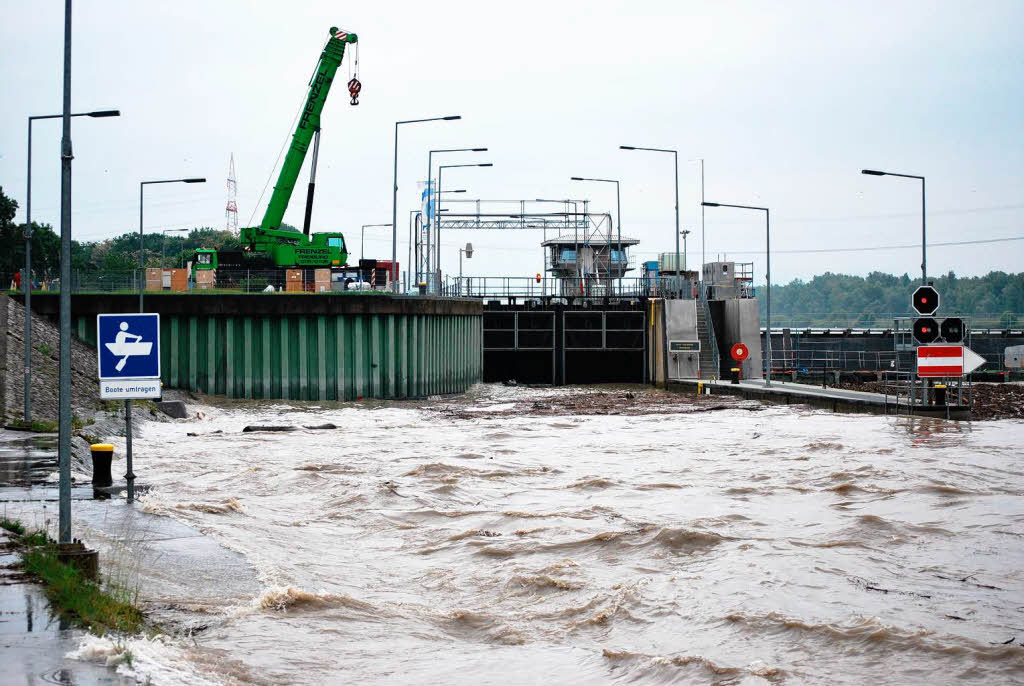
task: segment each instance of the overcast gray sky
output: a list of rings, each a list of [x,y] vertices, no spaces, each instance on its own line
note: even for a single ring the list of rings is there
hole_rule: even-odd
[[[696,266],[700,253],[699,166],[691,159],[705,157],[707,200],[772,207],[773,282],[829,271],[917,273],[920,261],[917,249],[806,253],[786,252],[916,244],[920,237],[920,190],[916,181],[861,176],[864,166],[928,176],[929,239],[936,242],[1020,238],[1024,233],[1024,8],[1020,0],[970,2],[471,2],[397,3],[80,0],[74,5],[73,109],[121,108],[121,119],[74,119],[74,238],[91,241],[137,229],[139,180],[206,175],[208,184],[159,186],[147,189],[146,230],[207,225],[223,228],[229,155],[237,160],[240,224],[258,223],[270,192],[257,204],[332,24],[360,34],[361,105],[348,106],[346,63],[324,110],[314,230],[343,230],[357,252],[359,227],[391,220],[392,135],[395,120],[461,113],[463,121],[403,126],[399,151],[399,255],[405,270],[407,212],[416,207],[428,149],[487,145],[489,153],[444,157],[446,163],[491,161],[494,168],[449,171],[444,184],[480,198],[589,197],[594,211],[615,210],[614,185],[569,182],[570,175],[618,178],[622,184],[623,234],[638,238],[641,260],[673,249],[672,156],[618,150],[620,144],[679,149],[682,224],[691,230],[690,265]],[[63,1],[0,0],[0,185],[24,207],[26,117],[61,110]],[[478,250],[465,273],[529,277],[541,267],[538,232],[460,232],[442,238],[445,271],[457,271],[457,246],[470,239]],[[759,214],[708,208],[706,216],[707,252],[755,260],[757,281],[763,281],[764,220]],[[967,275],[1024,269],[1024,240],[930,249],[929,272]],[[33,217],[58,224],[60,121],[35,124]],[[389,256],[387,230],[367,230],[367,256]],[[306,170],[285,220],[301,227]]]

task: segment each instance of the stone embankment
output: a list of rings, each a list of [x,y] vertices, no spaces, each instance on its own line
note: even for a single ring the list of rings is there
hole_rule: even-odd
[[[24,306],[5,295],[0,295],[0,358],[0,410],[4,424],[23,418],[24,405]],[[34,420],[56,421],[58,414],[58,401],[59,329],[47,319],[33,313],[31,362],[32,368],[32,416]],[[99,399],[97,375],[96,349],[72,338],[72,413],[81,418],[90,417],[103,407]]]

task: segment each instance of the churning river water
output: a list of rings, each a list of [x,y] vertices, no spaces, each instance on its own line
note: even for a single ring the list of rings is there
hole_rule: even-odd
[[[415,403],[359,403],[331,408],[264,404],[206,409],[203,421],[147,424],[137,444],[136,472],[154,488],[141,507],[185,522],[242,555],[256,569],[259,591],[199,608],[184,598],[148,598],[171,622],[179,611],[184,625],[202,614],[204,629],[190,637],[164,640],[156,659],[174,663],[155,682],[271,683],[548,684],[662,683],[703,684],[1007,684],[1024,679],[1024,422],[963,423],[917,418],[833,414],[810,409],[668,394],[646,388],[538,389],[479,386],[466,396]],[[247,424],[308,425],[328,422],[339,429],[241,434]]]

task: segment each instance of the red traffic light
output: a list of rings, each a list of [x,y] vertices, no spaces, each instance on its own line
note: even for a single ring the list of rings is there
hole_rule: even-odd
[[[912,298],[912,307],[918,314],[925,315],[932,315],[938,310],[940,300],[939,293],[931,286],[920,286],[914,292]]]
[[[912,333],[915,340],[919,343],[925,345],[932,343],[938,339],[939,335],[939,325],[933,318],[921,318],[914,320],[912,327]]]
[[[540,283],[542,278],[541,274],[539,273],[537,273],[535,277],[537,283]]]

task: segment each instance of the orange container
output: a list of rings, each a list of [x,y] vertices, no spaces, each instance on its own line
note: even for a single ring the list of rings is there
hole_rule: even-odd
[[[171,269],[170,290],[176,292],[185,292],[188,288],[188,269]]]

